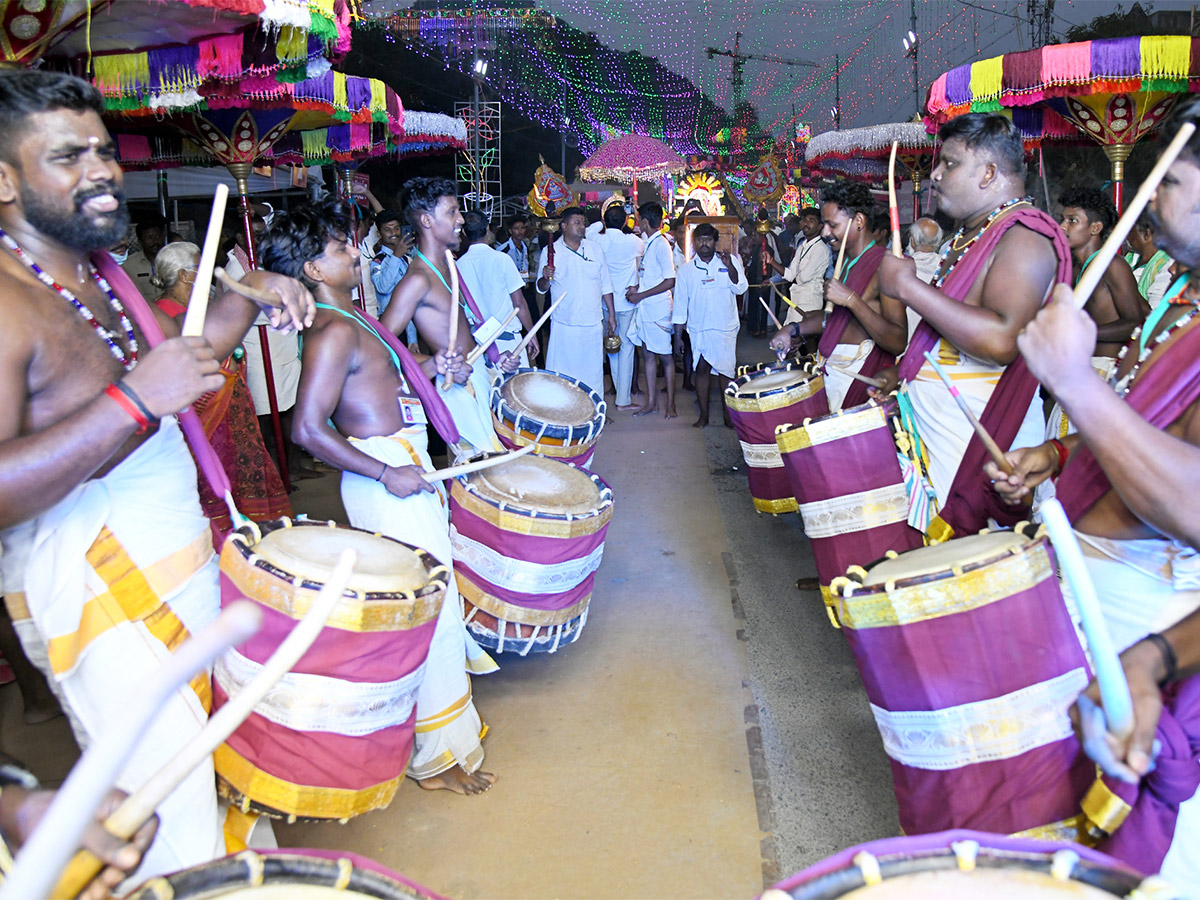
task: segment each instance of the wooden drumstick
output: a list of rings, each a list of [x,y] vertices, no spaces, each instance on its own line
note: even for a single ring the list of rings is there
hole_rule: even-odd
[[[200,733],[124,802],[104,822],[105,829],[118,838],[129,839],[194,768],[211,755],[251,713],[256,705],[280,679],[290,671],[314,642],[346,590],[357,559],[357,552],[347,548],[342,553],[336,566],[309,609],[251,681],[211,717]],[[54,897],[75,897],[99,872],[104,864],[90,853],[81,850],[71,861],[58,882]]]
[[[216,255],[220,241],[220,234],[229,192],[228,186],[222,183],[216,187],[207,231],[199,262],[182,329],[182,336],[189,337],[202,336],[204,327]]]
[[[760,296],[758,299],[766,310],[770,318],[777,330],[782,330],[783,326],[780,322],[768,303]]]
[[[841,280],[842,271],[848,234],[844,232],[839,249],[833,275],[834,280]],[[847,223],[847,232],[849,227],[849,223]]]
[[[537,444],[531,443],[515,451],[506,454],[494,455],[481,460],[449,467],[432,472],[423,473],[423,477],[429,484],[450,479],[511,461],[532,452],[537,449]]]
[[[218,266],[213,271],[214,277],[228,290],[252,300],[257,303],[277,308],[283,308],[283,302],[274,291],[266,291],[243,284],[228,274],[223,268]]]
[[[892,253],[897,258],[902,258],[903,254],[901,248],[899,218],[898,205],[895,182],[895,170],[898,147],[898,141],[893,141],[890,154],[888,177],[889,201],[889,211],[892,241]]]
[[[466,364],[473,365],[497,339],[500,335],[519,313],[515,307],[501,323],[499,327],[493,335],[482,343],[478,344],[466,357]]]
[[[459,304],[460,289],[459,284],[459,275],[453,254],[448,248],[445,253],[449,269],[451,289],[449,332],[447,347],[448,352],[457,350],[457,342],[460,313]],[[448,391],[454,382],[453,376],[447,373],[444,377],[440,387],[442,391]]]
[[[1183,150],[1186,143],[1196,130],[1196,123],[1186,121],[1179,129],[1176,135],[1164,150],[1155,165],[1140,186],[1134,197],[1091,263],[1087,266],[1073,292],[1074,305],[1078,309],[1082,309],[1101,280],[1165,175],[1167,170]]]
[[[1072,589],[1080,616],[1080,622],[1088,642],[1109,732],[1124,741],[1132,733],[1134,716],[1130,691],[1119,656],[1105,622],[1097,596],[1077,539],[1063,508],[1057,499],[1051,499],[1040,505],[1040,513],[1054,547],[1064,577]]]
[[[153,675],[142,682],[142,690],[129,697],[123,715],[107,727],[76,763],[37,827],[16,858],[16,866],[0,888],[0,897],[48,897],[59,873],[63,871],[98,808],[128,762],[129,757],[167,699],[230,647],[238,645],[254,634],[261,625],[261,611],[251,603],[244,601],[232,604],[215,621],[197,633],[167,658]],[[97,865],[78,882],[80,888],[90,882],[101,866]],[[74,897],[78,890],[53,894],[57,897]]]
[[[994,462],[1007,475],[1013,474],[1014,469],[1005,457],[1003,452],[975,415],[941,366],[930,351],[926,351],[924,355],[948,389],[960,409],[969,421]]]
[[[524,350],[532,338],[540,329],[550,317],[555,309],[567,298],[565,294],[552,304],[533,326],[513,352],[517,357]]]
[[[879,389],[887,387],[884,381],[863,375],[850,369],[832,364],[827,362],[826,366],[857,381],[864,383]]]

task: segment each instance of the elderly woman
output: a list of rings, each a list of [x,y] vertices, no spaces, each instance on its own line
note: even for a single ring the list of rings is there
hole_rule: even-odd
[[[277,469],[263,443],[251,395],[236,360],[232,356],[221,365],[226,382],[222,388],[201,398],[194,406],[210,442],[230,479],[235,503],[242,514],[258,522],[292,515],[290,504]],[[200,250],[193,242],[168,243],[156,256],[154,263],[161,295],[154,301],[159,310],[182,324],[195,280]],[[232,528],[232,522],[225,502],[201,476],[199,486],[202,508],[210,520],[217,548]]]

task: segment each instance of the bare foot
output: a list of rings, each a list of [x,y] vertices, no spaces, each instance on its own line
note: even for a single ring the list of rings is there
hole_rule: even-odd
[[[668,404],[665,411],[665,418],[670,419],[678,417],[678,414],[675,408],[674,404]]]
[[[633,417],[639,417],[657,413],[658,409],[657,404],[649,406],[643,405],[633,412]]]
[[[417,781],[419,786],[427,790],[448,790],[465,795],[473,795],[480,794],[488,790],[497,781],[497,776],[491,773],[479,771],[469,775],[461,766],[456,765],[451,768],[431,777]]]
[[[709,424],[707,418],[701,417],[694,422],[692,426],[694,428],[704,428]]]

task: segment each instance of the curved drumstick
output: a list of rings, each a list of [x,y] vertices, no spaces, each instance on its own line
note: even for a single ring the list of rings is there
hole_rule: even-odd
[[[531,443],[511,453],[494,455],[483,459],[430,472],[423,473],[423,478],[430,483],[446,480],[501,464],[506,463],[532,452],[537,449],[537,444]]]
[[[70,772],[35,831],[17,855],[15,868],[0,888],[0,898],[48,897],[58,874],[63,870],[98,808],[137,745],[166,700],[227,649],[246,640],[260,628],[261,614],[255,605],[241,601],[228,607],[219,618],[180,646],[143,685],[143,691],[130,698],[125,715],[105,729]],[[98,859],[95,867],[79,885],[81,890],[101,869]],[[79,889],[66,894],[56,893],[54,897],[75,897]]]
[[[886,386],[884,381],[866,376],[844,367],[835,365],[827,362],[826,366],[846,376],[879,389],[883,389]]]
[[[1183,150],[1184,146],[1196,130],[1196,123],[1187,122],[1182,125],[1174,138],[1167,146],[1131,201],[1092,262],[1083,273],[1073,292],[1074,306],[1081,310],[1098,285],[1163,178],[1167,170]]]
[[[216,186],[208,227],[182,329],[182,336],[187,337],[201,336],[203,333],[216,255],[220,241],[220,233],[228,198],[229,190],[227,185],[221,183]]]
[[[780,322],[768,303],[760,296],[758,297],[760,302],[766,310],[770,318],[777,330],[782,330],[783,326]]]
[[[459,306],[460,300],[459,275],[453,254],[448,248],[445,253],[449,269],[451,289],[449,332],[447,351],[451,352],[457,349],[457,343],[460,312]],[[448,391],[453,383],[453,376],[448,373],[444,376],[440,387],[442,391]]]
[[[466,364],[473,365],[497,339],[500,335],[518,314],[518,310],[514,307],[507,317],[502,321],[499,327],[494,334],[482,343],[477,345],[466,357]]]
[[[267,291],[245,285],[228,274],[224,268],[217,266],[213,272],[214,277],[228,290],[239,294],[260,304],[271,306],[277,308],[283,308],[283,302],[274,291]]]
[[[192,770],[215,751],[251,713],[254,707],[280,679],[292,669],[316,639],[347,588],[357,557],[355,550],[346,549],[313,604],[251,681],[214,714],[198,735],[126,800],[104,822],[105,829],[119,838],[128,839],[148,820],[158,806]],[[58,883],[54,897],[74,897],[95,877],[103,864],[89,852],[81,851],[71,861]]]
[[[843,238],[841,242],[834,270],[833,278],[837,281],[841,279],[843,265],[848,234],[843,234]]]
[[[1133,712],[1131,695],[1118,654],[1104,620],[1092,580],[1088,572],[1078,541],[1063,508],[1056,498],[1042,504],[1039,509],[1065,578],[1075,596],[1081,624],[1088,643],[1109,731],[1120,740],[1128,738],[1133,729]]]
[[[1007,475],[1012,474],[1014,470],[1001,449],[967,404],[966,400],[961,395],[958,389],[952,382],[947,374],[930,351],[926,351],[924,355],[927,360],[946,386],[962,412],[969,421],[994,462]]]
[[[513,352],[513,354],[519,357],[521,353],[526,347],[532,338],[540,329],[550,317],[554,310],[567,298],[565,294],[552,304],[533,326]]]
[[[888,173],[889,205],[889,211],[892,241],[892,252],[895,257],[902,258],[903,254],[901,248],[898,206],[895,182],[895,169],[898,147],[898,141],[894,140],[891,148]]]

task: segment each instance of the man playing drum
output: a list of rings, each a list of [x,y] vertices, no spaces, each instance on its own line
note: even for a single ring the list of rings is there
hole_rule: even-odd
[[[421,337],[435,351],[447,349],[449,341],[449,319],[452,300],[447,250],[458,251],[463,222],[454,182],[447,179],[422,177],[412,179],[405,184],[401,197],[403,212],[417,233],[416,257],[395,289],[383,317],[383,323],[396,335],[402,334],[410,321],[414,322]],[[490,383],[486,365],[469,368],[467,379],[451,387],[443,396],[458,428],[463,443],[481,452],[502,449],[492,425],[489,398]],[[476,347],[475,334],[485,323],[484,317],[467,290],[460,299],[457,350],[465,356]],[[506,353],[501,355],[493,345],[487,352],[488,363],[511,372],[519,366],[519,360]]]
[[[776,352],[789,350],[794,339],[810,334],[821,334],[817,361],[824,365],[824,381],[831,412],[856,406],[868,400],[866,385],[853,379],[851,372],[870,377],[894,362],[895,355],[902,352],[907,342],[907,321],[903,309],[895,302],[884,305],[879,289],[877,269],[887,249],[875,240],[871,227],[874,199],[866,185],[841,182],[824,191],[822,204],[823,234],[840,247],[844,243],[844,266],[839,279],[825,281],[825,298],[836,307],[827,317],[821,309],[804,313],[800,319],[787,325],[773,337],[770,345]]]
[[[296,277],[315,293],[317,313],[303,346],[303,373],[298,394],[293,439],[316,457],[342,470],[342,498],[351,524],[425,549],[448,568],[452,563],[448,521],[441,497],[421,474],[433,468],[427,453],[426,422],[430,420],[452,440],[447,410],[428,378],[466,371],[459,352],[443,350],[419,363],[398,343],[393,348],[354,307],[351,293],[360,280],[360,257],[349,236],[346,211],[336,206],[311,206],[279,218],[266,239],[261,257],[266,268]],[[427,659],[425,676],[417,693],[416,741],[409,773],[422,787],[474,794],[489,789],[496,776],[478,770],[483,760],[481,720],[472,703],[468,671],[491,672],[497,667],[467,633],[457,588],[451,577]]]
[[[84,746],[116,718],[174,648],[218,613],[217,564],[207,523],[199,505],[195,467],[174,416],[223,383],[218,364],[242,340],[259,310],[232,292],[211,300],[203,337],[181,338],[173,321],[150,310],[133,285],[105,251],[129,225],[114,144],[100,118],[104,105],[97,90],[74,77],[34,71],[0,73],[0,220],[6,252],[0,254],[0,411],[0,568],[8,606],[28,654],[46,673]],[[211,760],[204,761],[158,809],[162,827],[140,870],[144,876],[172,871],[223,854]],[[172,697],[140,744],[118,783],[137,788],[204,726],[212,696],[207,672]],[[269,313],[278,328],[300,327],[312,319],[311,295],[293,279],[253,271],[246,282],[279,295],[286,308]]]
[[[919,280],[912,262],[889,256],[879,266],[880,292],[914,309],[924,319],[913,335],[899,369],[901,412],[924,450],[930,479],[940,507],[940,515],[922,529],[936,539],[980,530],[991,516],[1005,517],[1010,511],[997,503],[981,470],[985,450],[951,393],[922,354],[932,350],[959,392],[1001,447],[1026,446],[1043,436],[1044,416],[1035,381],[1017,354],[1016,337],[1043,303],[1053,282],[1070,280],[1071,258],[1061,227],[1051,217],[1034,209],[1024,197],[1024,150],[1021,137],[1008,119],[997,114],[967,114],[954,119],[941,128],[942,147],[932,177],[932,191],[940,210],[960,223],[932,286]]]
[[[1075,309],[1067,288],[1057,288],[1054,301],[1036,317],[1018,342],[1031,371],[1058,399],[1079,433],[1006,454],[1016,472],[1007,478],[991,462],[983,469],[1005,501],[1025,506],[1037,485],[1057,475],[1056,491],[1077,533],[1109,629],[1118,648],[1127,648],[1126,667],[1154,668],[1156,679],[1167,679],[1176,660],[1186,668],[1193,660],[1178,639],[1188,628],[1165,638],[1158,636],[1200,606],[1200,566],[1197,562],[1200,528],[1190,497],[1200,441],[1200,329],[1197,318],[1200,285],[1186,275],[1177,280],[1146,324],[1135,332],[1119,359],[1111,387],[1097,376],[1090,363],[1098,328],[1086,313]],[[1153,211],[1159,245],[1188,268],[1200,266],[1196,210],[1200,205],[1200,138],[1192,137],[1154,194]],[[1162,863],[1164,873],[1180,886],[1200,885],[1200,855],[1194,845],[1200,806],[1194,794],[1200,775],[1174,792],[1181,804],[1174,842]],[[1131,772],[1145,776],[1151,761],[1145,724],[1136,727],[1133,743],[1122,750]],[[1189,100],[1163,126],[1162,140],[1168,142],[1182,122],[1200,120],[1200,104]],[[1189,735],[1200,733],[1200,712],[1193,703],[1189,722],[1180,708],[1174,714]],[[1145,678],[1132,684],[1139,720],[1147,700]],[[1196,773],[1200,768],[1193,762],[1185,771]],[[1190,834],[1193,847],[1179,844]]]

